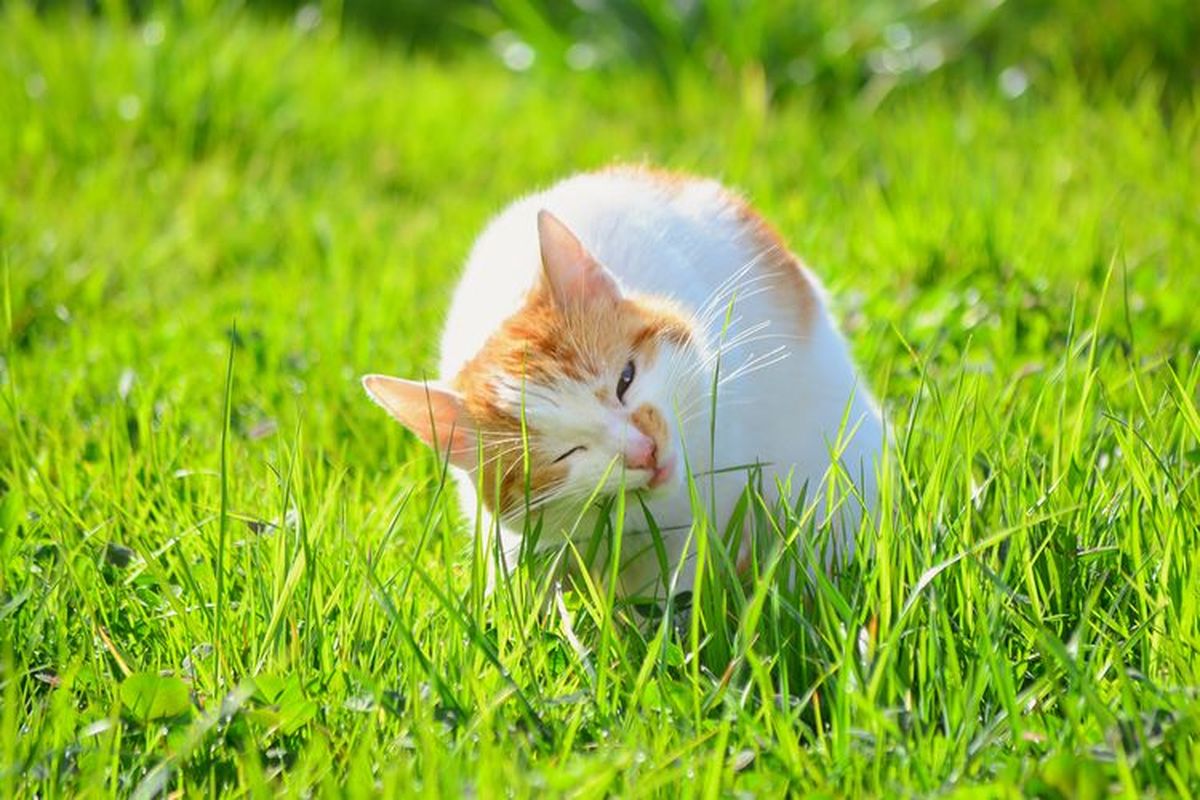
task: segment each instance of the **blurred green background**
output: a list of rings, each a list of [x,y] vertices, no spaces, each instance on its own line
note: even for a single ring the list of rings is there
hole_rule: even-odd
[[[390,0],[352,0],[304,3],[293,0],[264,0],[245,4],[270,16],[292,16],[300,28],[349,26],[396,49],[448,57],[486,44],[513,70],[615,73],[632,68],[652,71],[670,92],[682,73],[696,73],[728,83],[761,83],[772,98],[809,86],[827,97],[844,97],[947,76],[1002,80],[1007,92],[1020,94],[1026,86],[1066,78],[1106,89],[1134,90],[1147,81],[1160,83],[1170,96],[1188,96],[1200,75],[1200,3],[1186,0],[827,0],[764,2],[760,0]],[[76,8],[92,13],[145,16],[154,3],[92,0],[86,4],[34,0],[38,9]],[[178,0],[178,8],[204,9],[208,4]]]

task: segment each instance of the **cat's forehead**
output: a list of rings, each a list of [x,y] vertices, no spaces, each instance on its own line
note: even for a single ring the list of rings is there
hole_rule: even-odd
[[[504,322],[490,338],[477,356],[468,362],[459,377],[460,388],[469,398],[473,394],[493,395],[493,401],[510,400],[514,387],[538,387],[539,392],[555,387],[584,386],[597,381],[608,382],[611,371],[620,369],[628,359],[635,357],[652,362],[663,345],[684,346],[692,340],[693,328],[688,318],[666,302],[628,299],[616,303],[596,304],[562,311],[543,296],[534,295],[522,309]],[[511,402],[502,402],[503,406],[511,408]]]
[[[548,426],[559,427],[575,422],[585,423],[596,409],[599,392],[593,388],[598,382],[565,378],[546,383],[538,383],[516,380],[506,375],[498,375],[492,385],[494,389],[494,402],[514,417],[524,416],[530,429],[537,432]]]

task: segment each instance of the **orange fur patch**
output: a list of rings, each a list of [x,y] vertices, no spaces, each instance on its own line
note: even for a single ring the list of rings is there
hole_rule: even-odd
[[[816,317],[818,301],[815,289],[801,263],[789,249],[777,229],[756,212],[743,198],[730,194],[729,198],[735,205],[739,219],[756,245],[765,254],[758,262],[758,268],[782,279],[782,289],[786,291],[797,316],[796,320],[802,333],[808,332]]]
[[[672,193],[682,192],[688,185],[696,182],[697,178],[689,174],[671,170],[647,163],[617,163],[605,167],[602,171],[606,172],[629,175],[643,178]]]
[[[645,324],[634,337],[632,345],[634,350],[640,352],[651,350],[660,341],[665,341],[680,347],[684,347],[691,343],[693,335],[692,328],[684,319],[671,309],[648,307],[643,309],[646,313]]]
[[[652,439],[661,450],[667,438],[667,424],[661,412],[655,407],[647,403],[639,406],[631,416],[632,423],[641,433]]]

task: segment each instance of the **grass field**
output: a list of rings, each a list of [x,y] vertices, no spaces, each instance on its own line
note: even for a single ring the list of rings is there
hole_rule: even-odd
[[[640,69],[600,74],[509,71],[482,47],[438,62],[356,34],[233,10],[202,18],[38,15],[16,2],[0,6],[0,396],[0,796],[403,793],[418,786],[432,796],[780,795],[1196,796],[1200,786],[1200,120],[1194,96],[1166,95],[1154,73],[1118,91],[1070,79],[938,78],[840,100],[802,88],[775,99],[750,69],[731,81],[683,71],[670,87]],[[689,627],[640,625],[604,592],[570,594],[544,614],[533,569],[511,592],[484,599],[467,532],[426,453],[364,398],[356,377],[369,370],[416,376],[433,367],[440,315],[474,234],[508,199],[581,168],[640,159],[720,177],[745,191],[827,283],[856,353],[889,416],[896,457],[880,523],[845,573],[791,594],[768,574],[747,594],[727,584],[714,554]]]

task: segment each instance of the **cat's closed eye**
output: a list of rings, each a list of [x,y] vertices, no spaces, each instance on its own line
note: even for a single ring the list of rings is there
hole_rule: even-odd
[[[617,399],[623,403],[625,395],[633,381],[636,371],[634,362],[630,359],[623,369],[617,383],[616,392]]]
[[[563,461],[577,452],[583,451],[587,449],[584,445],[580,445],[572,448],[556,458],[552,463],[558,463]]]

